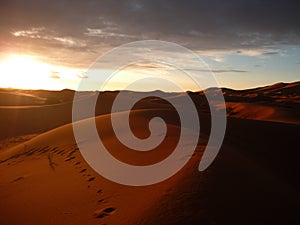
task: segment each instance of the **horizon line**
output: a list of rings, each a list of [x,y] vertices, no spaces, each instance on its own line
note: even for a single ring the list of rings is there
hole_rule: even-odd
[[[90,90],[80,91],[73,89],[68,88],[60,89],[51,89],[53,90],[47,89],[34,89],[20,88],[4,87],[0,87],[0,91],[3,90],[14,90],[21,91],[19,90],[30,91],[41,91],[58,92],[65,91],[84,92],[118,92],[125,91],[130,92],[145,93],[154,92],[158,91],[166,93],[177,93],[190,92],[195,93],[211,89],[219,88],[224,89],[229,89],[239,91],[246,90],[250,90],[264,87],[273,86],[280,84],[289,84],[300,83],[300,80],[296,80],[296,81],[289,82],[285,82],[281,81],[275,83],[271,83],[263,86],[256,86],[243,89],[238,89],[227,87],[210,87],[203,90],[193,91],[189,90],[181,91],[182,92],[174,91],[165,91],[157,89],[157,90],[148,91],[144,91],[126,90],[128,89],[120,90],[105,90],[101,91],[97,90]]]

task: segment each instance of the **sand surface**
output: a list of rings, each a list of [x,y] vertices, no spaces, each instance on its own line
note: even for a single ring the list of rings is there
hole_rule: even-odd
[[[296,100],[278,103],[257,101],[248,102],[235,99],[227,102],[227,107],[232,107],[233,112],[228,122],[224,143],[216,160],[206,171],[200,173],[197,169],[206,144],[210,128],[210,119],[204,102],[199,103],[201,126],[201,134],[195,153],[181,171],[174,176],[160,183],[143,187],[136,187],[121,185],[108,180],[95,172],[82,157],[75,141],[71,122],[71,94],[63,100],[52,104],[45,103],[22,105],[1,105],[0,110],[2,127],[1,131],[0,168],[0,225],[10,225],[69,224],[73,225],[118,224],[179,224],[294,224],[298,224],[299,217],[298,213],[300,196],[299,187],[299,155],[298,146],[299,120]],[[169,105],[158,99],[147,99],[140,102],[131,114],[134,126],[133,131],[138,137],[145,138],[150,134],[147,125],[153,115],[161,115],[167,123],[168,133],[165,141],[154,150],[144,153],[133,151],[122,145],[116,138],[111,128],[109,109],[117,92],[107,92],[101,106],[97,106],[95,120],[101,139],[113,156],[125,162],[138,165],[150,164],[162,160],[168,156],[176,144],[180,130],[178,119]],[[280,88],[287,96],[295,93],[297,84],[279,85],[258,90],[273,94],[271,90]],[[202,100],[201,93],[190,94],[195,102]],[[166,98],[180,98],[183,94],[167,93]],[[89,101],[89,96],[96,93],[87,93],[82,97],[81,101]],[[48,92],[42,92],[44,98],[51,96]],[[55,93],[56,98],[61,99],[61,94]],[[40,93],[30,95],[41,97]],[[88,121],[84,120],[79,122],[83,124]],[[117,116],[123,116],[121,111]]]

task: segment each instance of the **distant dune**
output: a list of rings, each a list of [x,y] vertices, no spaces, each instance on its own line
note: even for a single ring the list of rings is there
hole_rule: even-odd
[[[66,224],[75,225],[114,224],[127,225],[141,224],[145,225],[226,224],[246,225],[275,224],[298,224],[298,208],[300,197],[298,135],[300,130],[299,101],[299,82],[290,84],[277,84],[272,86],[242,91],[223,89],[226,101],[229,118],[224,143],[216,160],[206,171],[200,173],[197,169],[210,132],[210,122],[209,109],[202,92],[188,93],[196,104],[201,124],[201,133],[195,153],[183,169],[174,176],[158,184],[142,187],[131,187],[114,183],[97,174],[84,160],[75,142],[71,121],[72,99],[74,92],[67,90],[60,92],[34,91],[19,91],[16,95],[11,89],[9,95],[15,98],[26,93],[26,103],[8,105],[3,99],[0,109],[1,134],[0,165],[0,225],[35,225]],[[158,162],[167,157],[173,150],[180,133],[178,116],[168,103],[158,98],[147,98],[139,102],[131,113],[133,132],[139,137],[146,137],[150,134],[147,125],[150,119],[156,115],[161,115],[166,120],[168,131],[166,139],[154,150],[147,152],[139,152],[129,149],[121,144],[112,131],[110,108],[118,92],[103,92],[96,108],[96,122],[100,137],[113,156],[122,161],[136,165],[144,165]],[[83,93],[79,101],[84,101],[88,104],[94,92]],[[166,98],[180,98],[187,93],[164,93]],[[143,93],[128,92],[125,98],[135,94],[143,97]],[[6,90],[2,90],[0,97],[7,96]],[[213,94],[214,88],[206,91]],[[77,122],[84,125],[87,120]],[[123,116],[122,111],[115,116]]]
[[[6,129],[1,129],[0,134],[0,139],[35,133],[41,133],[71,122],[72,106],[74,91],[69,90],[57,91],[35,91],[2,89],[0,93],[0,124]],[[239,91],[223,88],[223,91],[227,105],[228,116],[232,117],[256,120],[263,120],[279,122],[293,123],[300,124],[300,82],[290,83],[291,84],[280,83],[265,87]],[[101,92],[101,102],[97,106],[95,114],[100,115],[105,114],[110,112],[111,106],[118,92]],[[205,114],[209,113],[209,108],[202,92],[196,93],[189,92],[189,96],[193,99],[200,114]],[[156,98],[148,98],[136,108],[169,108],[167,103]],[[165,98],[181,98],[183,93],[165,93]],[[97,93],[95,92],[82,93],[82,101],[89,102],[89,96]],[[128,91],[128,98],[132,95],[138,95],[143,96],[143,93],[133,92]],[[213,94],[214,88],[206,90],[208,94]]]
[[[278,122],[294,123],[299,124],[300,122],[300,82],[293,83],[279,83],[265,87],[246,90],[238,91],[227,89],[222,89],[227,103],[228,115],[233,117],[257,120],[275,121]]]

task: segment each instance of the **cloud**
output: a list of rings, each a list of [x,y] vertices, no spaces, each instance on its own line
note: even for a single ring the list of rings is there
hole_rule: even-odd
[[[197,71],[199,72],[210,73],[214,72],[212,73],[245,73],[250,72],[245,70],[231,69],[211,69],[213,70],[205,69],[198,70],[192,69],[185,69],[188,70]]]
[[[60,78],[60,73],[56,71],[51,71],[51,76],[50,74],[49,78],[53,78],[56,79]]]
[[[281,52],[276,52],[272,51],[274,52],[264,52],[263,55],[279,55],[280,53]]]
[[[134,70],[138,70],[142,69],[146,70],[153,69],[158,69],[155,71],[161,71],[159,72],[168,71],[173,71],[178,69],[167,65],[151,62],[147,63],[144,63],[141,62],[131,66]],[[195,71],[207,73],[246,73],[250,71],[235,69],[196,69],[188,67],[187,67],[183,70],[188,71]]]
[[[264,55],[265,51],[266,50],[260,49],[244,49],[242,50],[238,50],[236,53],[240,55],[249,56],[257,57],[260,56]]]
[[[27,0],[26,3],[19,1],[12,3],[5,1],[1,4],[0,13],[3,18],[10,18],[0,20],[0,38],[1,51],[12,52],[22,49],[24,54],[28,53],[48,56],[51,61],[58,63],[68,63],[75,66],[88,65],[101,54],[107,50],[122,44],[135,40],[155,39],[175,42],[196,51],[234,52],[238,54],[259,57],[268,56],[279,45],[293,45],[300,44],[300,15],[298,11],[300,7],[300,1],[294,0],[232,0],[228,1],[220,0],[189,0],[185,1],[163,0],[121,0],[117,3],[109,0],[92,0],[88,1],[76,0],[55,1],[43,0]],[[216,54],[211,56],[217,63],[226,60],[226,54]],[[259,49],[266,49],[265,53]]]
[[[229,49],[227,50],[213,50],[197,51],[201,58],[201,56],[207,57],[215,61],[216,62],[222,63],[222,62],[226,61],[226,58],[231,55],[239,55],[253,57],[262,57],[267,50],[263,49],[239,49],[237,50],[233,49]]]
[[[54,42],[59,43],[63,45],[68,47],[69,46],[83,47],[86,46],[84,42],[75,40],[73,38],[67,37],[61,37],[52,35],[47,33],[46,29],[43,27],[39,27],[37,28],[33,27],[33,28],[26,30],[21,30],[12,32],[11,34],[16,37],[22,37],[34,39],[41,39]]]
[[[102,29],[95,29],[87,28],[87,32],[85,34],[88,36],[101,37],[108,38],[112,37],[123,38],[135,38],[134,36],[125,34],[110,32],[105,31]]]
[[[268,49],[261,48],[263,49],[254,49],[242,50],[238,50],[237,53],[241,55],[257,57],[261,58],[265,58],[267,57],[276,55],[281,56],[286,56],[286,54],[283,50],[279,49],[270,48]]]
[[[88,75],[87,77],[86,72],[81,72],[76,75],[78,78],[88,78]]]
[[[135,69],[170,69],[171,67],[167,65],[161,63],[155,62],[139,62],[131,66],[132,67]]]
[[[200,57],[206,57],[210,58],[210,59],[220,63],[225,62],[227,57],[229,56],[236,55],[252,57],[263,58],[269,57],[275,55],[284,56],[286,55],[282,50],[273,48],[262,48],[256,49],[258,48],[254,48],[252,49],[238,49],[218,50],[211,50],[197,51]]]
[[[24,37],[37,38],[41,36],[37,35],[46,28],[42,27],[40,27],[36,28],[34,27],[28,30],[23,30],[11,32],[13,33],[11,34],[17,37]]]
[[[249,56],[260,57],[276,55],[285,55],[280,50],[266,49],[248,49],[244,50],[239,50],[235,53],[242,55]]]
[[[229,73],[227,72],[234,73],[245,73],[249,71],[242,70],[232,69],[228,69],[226,70],[212,70],[212,72],[217,73]]]

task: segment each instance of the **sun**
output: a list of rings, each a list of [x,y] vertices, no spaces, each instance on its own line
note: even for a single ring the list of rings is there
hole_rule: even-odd
[[[35,57],[23,55],[12,55],[8,57],[2,62],[0,62],[0,77],[1,75],[0,84],[1,87],[6,87],[26,89],[43,89],[45,88],[49,90],[59,88],[54,85],[58,82],[51,81],[49,77],[53,71],[53,67],[50,65],[39,61],[35,59]]]

